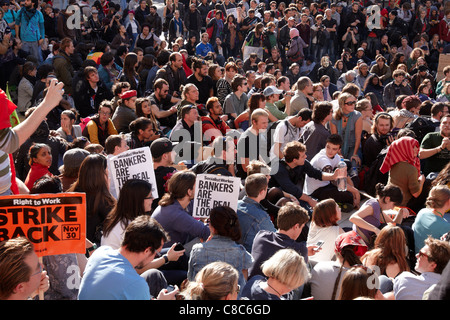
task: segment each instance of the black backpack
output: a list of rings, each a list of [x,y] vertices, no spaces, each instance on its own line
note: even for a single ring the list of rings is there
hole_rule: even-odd
[[[267,129],[266,128],[267,142],[267,155],[270,155],[270,150],[274,142],[273,143],[273,138],[276,127],[282,122],[284,121],[287,128],[288,130],[288,126],[287,119],[283,119],[285,120],[278,120],[269,125]],[[288,131],[287,129],[285,135],[287,135]]]
[[[404,127],[411,130],[415,133],[416,137],[416,140],[418,140],[420,144],[427,133],[435,131],[436,127],[435,123],[433,122],[429,119],[425,117],[421,116],[419,116],[411,122],[410,122]]]
[[[387,146],[381,150],[374,162],[373,162],[364,176],[364,190],[369,194],[374,197],[376,197],[375,187],[377,183],[381,182],[386,185],[389,177],[389,173],[388,172],[384,174],[380,171],[380,169],[386,156],[389,146]]]

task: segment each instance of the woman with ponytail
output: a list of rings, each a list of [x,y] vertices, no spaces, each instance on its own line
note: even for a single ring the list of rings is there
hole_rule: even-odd
[[[50,146],[46,144],[41,143],[37,143],[30,147],[28,156],[29,158],[30,171],[29,171],[25,181],[25,184],[30,191],[33,186],[35,181],[45,175],[54,176],[50,173],[49,169],[52,163],[52,155]]]
[[[400,209],[394,218],[385,213],[386,210],[393,210],[394,208],[402,203],[403,197],[401,189],[394,185],[389,184],[385,186],[384,184],[378,183],[375,188],[377,197],[366,201],[360,209],[351,215],[349,221],[353,223],[353,230],[358,233],[367,245],[372,248],[375,237],[379,234],[383,226],[389,223],[401,224],[403,218],[409,216],[409,211],[405,208]]]
[[[241,230],[237,214],[231,207],[222,206],[213,208],[210,213],[210,221],[209,226],[211,234],[207,242],[195,244],[192,249],[189,260],[188,275],[188,280],[193,281],[197,273],[206,265],[212,262],[219,261],[227,262],[239,271],[239,284],[242,288],[244,286],[248,277],[248,268],[250,268],[253,262],[252,257],[241,244],[236,244],[241,238]]]
[[[238,284],[239,273],[235,268],[226,262],[218,261],[209,264],[202,268],[195,278],[195,281],[189,282],[185,289],[181,293],[185,300],[236,300],[241,287]]]
[[[430,234],[434,239],[439,239],[446,233],[450,231],[450,224],[448,216],[444,217],[445,213],[450,210],[450,188],[446,185],[436,185],[430,191],[426,203],[426,207],[419,211],[412,228],[414,232],[415,242],[415,252],[418,253],[420,249],[424,246],[424,242]]]

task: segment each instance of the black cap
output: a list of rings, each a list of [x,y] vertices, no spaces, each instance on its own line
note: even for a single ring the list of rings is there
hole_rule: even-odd
[[[158,138],[151,143],[150,148],[151,153],[153,158],[157,158],[161,157],[164,153],[171,152],[173,149],[173,145],[171,141],[167,138]]]

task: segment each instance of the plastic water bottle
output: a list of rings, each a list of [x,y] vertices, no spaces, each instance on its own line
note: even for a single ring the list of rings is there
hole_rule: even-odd
[[[352,168],[350,172],[350,177],[352,178],[356,176],[358,176],[358,172],[356,162],[355,160],[352,160]]]
[[[342,169],[339,174],[337,178],[337,183],[338,191],[345,192],[343,191],[347,191],[347,166],[342,157],[337,167],[338,169]]]

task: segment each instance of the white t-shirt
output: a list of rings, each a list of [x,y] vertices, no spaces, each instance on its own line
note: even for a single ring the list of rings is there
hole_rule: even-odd
[[[340,157],[337,153],[331,160],[326,154],[325,148],[321,150],[321,151],[312,158],[310,163],[314,167],[322,171],[325,167],[330,166],[334,170],[338,165],[340,161]],[[317,189],[325,186],[329,184],[329,181],[323,181],[312,178],[306,175],[304,184],[303,193],[310,195]]]
[[[298,141],[300,137],[301,132],[300,128],[293,126],[288,120],[293,117],[288,117],[280,122],[275,129],[273,136],[273,144],[270,150],[270,159],[276,159],[277,157],[274,152],[275,143],[281,143],[281,151],[288,142],[294,141]]]
[[[321,250],[314,255],[309,257],[308,259],[316,262],[323,261],[331,261],[335,254],[335,241],[339,234],[344,232],[339,226],[319,227],[312,222],[309,231],[307,239],[307,246],[313,245],[320,240],[325,241],[321,248]]]
[[[122,222],[118,222],[113,228],[105,238],[104,234],[101,239],[101,246],[102,246],[106,245],[111,247],[114,249],[119,249],[121,245],[123,238],[125,230],[124,226]]]

